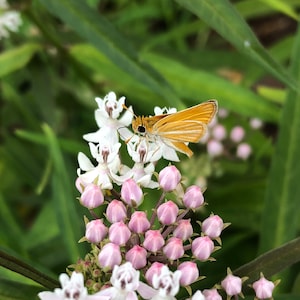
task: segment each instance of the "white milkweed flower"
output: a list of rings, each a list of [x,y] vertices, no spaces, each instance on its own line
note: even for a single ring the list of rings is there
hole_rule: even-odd
[[[61,284],[62,288],[57,288],[52,292],[46,291],[38,293],[38,297],[42,300],[109,300],[109,296],[92,295],[88,295],[87,289],[84,285],[84,278],[82,273],[73,272],[70,279],[67,274],[64,273],[60,275],[59,280]]]
[[[22,24],[22,20],[19,12],[13,10],[9,11],[9,7],[6,0],[0,0],[0,40],[9,36],[9,31],[16,32],[21,25]]]
[[[84,134],[83,138],[89,142],[100,143],[104,140],[110,140],[113,144],[119,141],[119,134],[124,141],[129,138],[133,135],[127,127],[131,124],[134,114],[130,106],[121,117],[121,114],[124,109],[125,97],[123,96],[118,101],[115,92],[110,92],[102,99],[98,97],[94,100],[98,103],[98,108],[95,112],[95,119],[97,124],[100,129],[93,133]]]

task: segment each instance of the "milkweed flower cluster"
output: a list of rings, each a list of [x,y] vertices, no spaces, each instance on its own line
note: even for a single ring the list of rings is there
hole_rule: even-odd
[[[228,298],[242,295],[242,284],[245,278],[240,278],[229,273],[222,283],[205,290],[192,292],[190,285],[204,278],[199,269],[199,265],[208,261],[213,261],[214,252],[221,248],[221,233],[229,224],[223,222],[221,217],[213,213],[194,226],[189,217],[195,210],[203,208],[206,203],[202,190],[198,185],[185,186],[182,181],[182,176],[179,170],[171,164],[159,170],[155,170],[157,161],[163,158],[177,161],[178,157],[175,150],[158,139],[152,140],[145,136],[136,135],[128,128],[134,116],[132,108],[124,109],[125,97],[117,98],[115,93],[111,92],[103,98],[95,98],[99,106],[94,115],[100,130],[83,136],[88,143],[93,162],[84,153],[79,153],[78,158],[79,165],[76,186],[81,194],[79,198],[80,203],[91,211],[91,218],[85,217],[86,232],[81,242],[85,241],[91,244],[91,250],[85,257],[69,267],[69,272],[73,271],[70,281],[61,281],[63,289],[57,289],[51,294],[39,294],[41,299],[104,299],[121,300],[130,299],[175,300],[178,292],[185,289],[189,292],[188,299],[197,300],[222,299],[220,293],[226,294]],[[127,147],[127,152],[132,161],[130,166],[123,164],[120,152],[122,146]],[[263,290],[269,287],[263,282],[252,285],[262,295],[269,295]],[[143,201],[154,204],[149,212],[141,209]],[[155,188],[160,194],[153,199],[151,192]],[[156,108],[154,112],[160,114],[169,110]],[[98,216],[99,207],[104,213]],[[77,284],[71,282],[78,277]],[[64,298],[54,298],[64,294]],[[87,290],[93,295],[87,295]]]
[[[9,35],[9,31],[13,32],[17,32],[19,27],[21,26],[22,22],[19,12],[11,10],[9,10],[9,6],[6,0],[0,0],[0,40],[3,38],[7,38]]]

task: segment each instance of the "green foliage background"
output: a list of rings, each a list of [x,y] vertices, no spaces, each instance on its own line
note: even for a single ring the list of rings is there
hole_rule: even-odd
[[[256,116],[265,122],[265,130],[248,137],[254,153],[246,162],[224,159],[219,160],[217,168],[222,168],[222,175],[208,177],[208,188],[205,194],[208,204],[207,213],[212,211],[233,224],[223,234],[223,249],[216,254],[217,262],[201,265],[200,273],[208,278],[195,287],[203,289],[225,277],[227,265],[234,270],[266,251],[271,250],[297,237],[299,230],[300,184],[300,133],[300,31],[298,26],[300,2],[296,0],[244,0],[238,1],[216,0],[118,0],[114,1],[42,0],[10,1],[12,7],[22,12],[23,24],[20,31],[0,43],[1,112],[0,119],[0,250],[15,256],[54,278],[79,257],[88,251],[88,245],[76,243],[84,234],[83,215],[87,213],[76,200],[78,193],[75,188],[78,150],[88,154],[88,148],[81,135],[97,130],[92,111],[96,108],[94,97],[102,97],[112,89],[119,96],[125,95],[127,105],[133,105],[136,114],[151,114],[155,105],[184,108],[212,98],[217,99],[220,107],[228,109],[233,115],[232,119],[224,121],[226,126],[237,120],[242,122]],[[0,267],[0,299],[34,299],[38,288],[33,281]],[[282,280],[275,299],[296,299],[300,297],[299,280],[299,265],[281,261],[283,272],[278,275]],[[257,21],[283,17],[293,25],[287,34],[276,37],[269,43],[260,42],[257,34],[251,26]],[[178,166],[191,181],[204,171],[203,156],[196,151],[191,161],[184,158]],[[299,261],[300,249],[294,247],[293,262]],[[274,274],[272,269],[262,265],[262,271],[269,276]],[[263,85],[270,77],[273,84],[268,86]],[[234,82],[236,73],[239,80]]]

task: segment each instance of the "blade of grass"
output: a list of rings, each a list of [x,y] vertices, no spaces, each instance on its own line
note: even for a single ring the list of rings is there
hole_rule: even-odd
[[[299,158],[300,154],[300,137],[299,133],[300,123],[300,92],[289,90],[284,104],[280,121],[279,133],[277,143],[273,157],[266,193],[265,203],[262,217],[260,252],[274,248],[296,237],[298,232],[299,222],[300,192],[299,178],[300,178]],[[299,26],[293,49],[293,53],[291,61],[291,72],[296,80],[300,81],[300,62],[299,58],[300,52],[300,26]],[[292,271],[289,270],[279,276],[282,280],[279,288],[283,291],[289,289],[293,276]]]
[[[65,242],[65,248],[69,254],[70,261],[74,262],[77,261],[80,256],[78,241],[82,234],[80,223],[80,217],[79,217],[75,207],[76,201],[72,196],[73,195],[69,179],[70,178],[66,171],[66,167],[62,153],[57,139],[54,133],[48,125],[44,124],[42,128],[47,138],[51,159],[53,160],[54,172],[52,179],[53,200],[55,205],[57,218],[61,233]]]
[[[296,93],[294,90],[289,90],[284,104],[280,121],[280,127],[279,134],[275,151],[273,158],[266,195],[266,199],[262,221],[261,241],[260,252],[265,251],[282,244],[295,237],[298,229],[299,221],[300,191],[299,179],[300,175],[299,161],[300,153],[300,137],[299,133],[300,123],[300,92]],[[291,71],[297,80],[300,81],[300,62],[299,58],[300,52],[300,27],[299,27],[294,46],[291,67]]]
[[[218,32],[224,39],[228,41],[244,54],[248,55],[258,64],[259,64],[273,75],[292,89],[295,90],[299,89],[299,84],[279,63],[274,60],[266,49],[260,43],[251,29],[231,3],[227,0],[175,0],[181,5],[195,14]]]
[[[30,60],[35,53],[40,50],[41,47],[37,44],[25,44],[23,45],[14,49],[6,51],[0,55],[0,78],[1,78],[15,71],[24,67]]]
[[[278,118],[278,107],[267,101],[263,98],[244,88],[211,73],[199,70],[195,70],[184,65],[174,60],[158,55],[148,53],[144,55],[160,73],[161,72],[174,88],[177,93],[182,97],[189,99],[195,104],[201,100],[205,100],[213,98],[218,99],[220,107],[223,107],[246,116],[255,116],[267,121],[277,122]],[[196,94],[198,99],[194,99]],[[199,99],[199,97],[203,97],[205,99]],[[165,68],[166,64],[169,68]]]
[[[52,13],[60,18],[73,29],[82,37],[93,45],[113,62],[117,66],[122,70],[129,74],[137,81],[142,83],[148,88],[169,101],[175,102],[177,107],[182,107],[182,103],[163,78],[147,64],[141,62],[136,52],[131,46],[130,42],[126,39],[114,28],[112,24],[101,15],[87,6],[84,1],[70,0],[54,0],[52,1],[44,0],[39,1]]]

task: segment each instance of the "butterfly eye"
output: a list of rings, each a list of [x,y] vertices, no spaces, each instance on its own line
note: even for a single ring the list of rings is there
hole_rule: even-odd
[[[138,132],[141,133],[145,133],[146,131],[145,127],[141,125],[139,125],[137,129]]]

